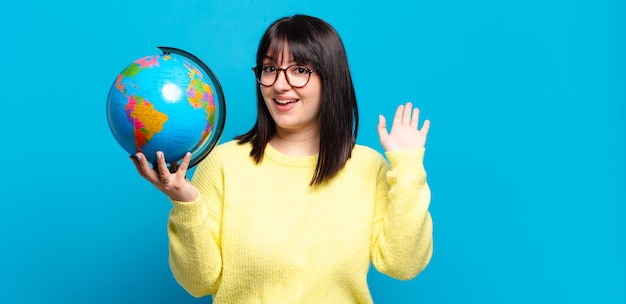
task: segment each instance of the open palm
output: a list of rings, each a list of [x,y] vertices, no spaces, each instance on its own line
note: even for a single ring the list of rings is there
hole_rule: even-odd
[[[411,102],[407,102],[406,105],[400,105],[397,109],[392,124],[390,133],[387,129],[385,116],[381,115],[379,117],[378,131],[381,144],[387,153],[388,152],[403,149],[407,149],[424,147],[426,142],[427,137],[430,126],[430,120],[425,120],[421,129],[418,128],[419,118],[419,108],[413,108]]]

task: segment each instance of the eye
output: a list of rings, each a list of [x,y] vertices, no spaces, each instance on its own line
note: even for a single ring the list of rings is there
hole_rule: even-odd
[[[270,65],[266,65],[261,68],[261,69],[263,73],[274,73],[276,70],[276,68]]]
[[[309,73],[309,69],[307,67],[301,66],[294,66],[292,70],[293,73],[298,75],[300,74],[304,74]]]

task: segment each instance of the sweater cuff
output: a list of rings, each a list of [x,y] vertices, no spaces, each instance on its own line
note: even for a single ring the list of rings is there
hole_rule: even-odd
[[[200,196],[193,202],[182,202],[175,200],[171,200],[173,207],[170,213],[170,221],[182,224],[193,225],[201,223],[206,218],[208,211],[205,205],[201,203]]]
[[[400,164],[404,164],[409,163],[414,165],[419,164],[423,169],[423,163],[425,152],[424,146],[419,148],[404,149],[388,152],[384,152],[390,164],[391,168],[397,168]]]

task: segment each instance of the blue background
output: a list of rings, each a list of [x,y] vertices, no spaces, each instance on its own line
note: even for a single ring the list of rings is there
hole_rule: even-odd
[[[251,128],[255,115],[254,82],[250,69],[261,33],[276,18],[297,13],[313,14],[330,22],[343,36],[353,73],[362,119],[359,142],[382,151],[375,130],[378,112],[390,116],[398,104],[412,100],[432,122],[425,161],[433,194],[431,209],[435,225],[435,253],[429,267],[413,281],[398,281],[370,272],[371,289],[376,303],[626,303],[626,15],[626,1],[487,1],[386,1],[382,3],[357,1],[127,1],[36,1],[6,2],[0,11],[0,45],[2,52],[0,80],[1,184],[0,303],[210,303],[210,297],[194,299],[175,283],[168,266],[166,224],[170,203],[138,174],[109,131],[105,114],[106,94],[115,77],[131,60],[158,52],[157,46],[177,47],[197,55],[217,73],[225,92],[229,112],[222,142]]]

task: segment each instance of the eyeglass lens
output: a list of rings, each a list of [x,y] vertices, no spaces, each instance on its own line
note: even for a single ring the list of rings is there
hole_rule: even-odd
[[[293,65],[283,69],[282,69],[267,65],[262,67],[259,77],[259,81],[262,85],[267,86],[272,86],[276,81],[281,71],[285,72],[286,79],[290,86],[297,87],[301,87],[305,86],[308,82],[312,71],[308,68],[304,66],[298,65]]]

